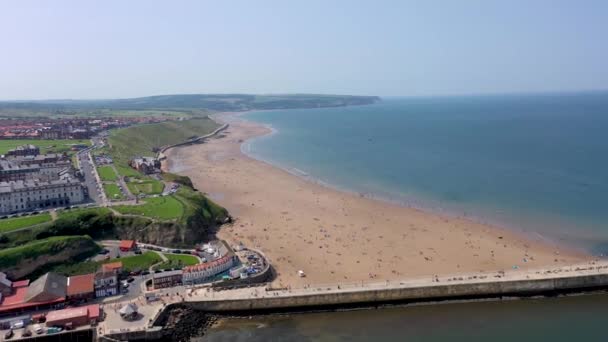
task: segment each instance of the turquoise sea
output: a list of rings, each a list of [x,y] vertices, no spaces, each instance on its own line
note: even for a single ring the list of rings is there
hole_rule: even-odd
[[[448,97],[430,98],[385,98],[379,103],[369,106],[257,112],[246,114],[243,118],[271,126],[275,133],[246,142],[243,151],[254,157],[274,164],[301,176],[338,188],[426,209],[495,223],[599,254],[608,253],[608,91],[593,93]],[[372,310],[280,316],[263,316],[240,320],[228,320],[225,325],[209,332],[204,341],[458,341],[485,340],[508,341],[518,340],[533,341],[604,341],[608,339],[605,327],[608,294],[562,298],[419,306]]]
[[[487,221],[585,248],[595,253],[608,252],[608,119],[608,92],[573,94],[480,96],[429,98],[385,98],[377,104],[365,106],[257,112],[247,114],[243,118],[272,126],[276,133],[249,141],[243,148],[246,153],[296,173],[338,188],[454,215],[469,216],[481,221]]]

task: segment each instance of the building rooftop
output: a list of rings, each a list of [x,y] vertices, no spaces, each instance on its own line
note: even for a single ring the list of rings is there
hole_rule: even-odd
[[[194,272],[201,271],[229,262],[232,257],[232,254],[227,254],[216,260],[204,263],[184,267],[183,270],[184,273],[189,273]]]
[[[49,312],[46,316],[46,320],[49,322],[59,321],[63,321],[75,318],[82,317],[87,317],[90,319],[95,319],[99,318],[100,314],[100,308],[99,304],[92,304],[87,306],[79,307],[57,310]]]
[[[84,274],[86,275],[81,275],[69,277],[67,281],[67,295],[70,296],[81,294],[94,292],[94,280],[95,274]]]
[[[123,266],[122,262],[120,261],[116,262],[115,262],[104,264],[102,266],[102,272],[116,271],[117,270],[121,269]]]
[[[134,240],[121,240],[119,247],[119,248],[123,249],[129,249],[134,248],[136,243],[135,242]]]
[[[50,272],[49,272],[39,278],[30,284],[24,299],[26,302],[37,301],[49,301],[61,298],[65,298],[67,290],[67,279],[65,276]]]

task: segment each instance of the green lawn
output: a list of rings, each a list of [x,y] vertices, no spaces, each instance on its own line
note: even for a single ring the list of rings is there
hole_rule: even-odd
[[[6,154],[9,150],[22,145],[31,144],[39,147],[42,154],[49,153],[57,153],[70,152],[71,145],[78,144],[90,145],[90,140],[0,140],[0,154]]]
[[[35,225],[51,221],[51,217],[49,213],[44,213],[39,215],[14,218],[4,219],[0,220],[0,233],[4,233],[18,229]]]
[[[169,269],[180,269],[186,266],[194,265],[200,263],[199,259],[194,256],[185,254],[172,254],[164,253],[168,260],[154,267],[154,269],[160,269],[164,270]]]
[[[141,180],[139,179],[135,179],[127,184],[127,185],[132,194],[136,196],[141,193],[148,194],[162,194],[164,187],[164,183],[161,182],[154,179]]]
[[[108,165],[104,165],[104,166],[97,167],[97,171],[102,181],[115,181],[119,178],[118,177],[112,166]]]
[[[149,251],[142,254],[114,259],[106,260],[102,263],[106,263],[120,261],[123,263],[123,269],[127,271],[132,271],[136,269],[144,270],[147,269],[154,264],[161,262],[162,261],[161,257],[155,252]]]
[[[128,166],[118,165],[120,164],[115,164],[115,166],[120,176],[133,177],[142,177],[142,174],[137,171],[134,169]]]
[[[114,206],[113,208],[119,212],[125,214],[141,215],[143,216],[165,220],[170,219],[178,219],[183,215],[184,211],[183,204],[172,196],[163,196],[161,197],[150,198],[144,199],[145,203],[140,205],[126,205]]]
[[[184,254],[176,254],[164,253],[164,254],[170,261],[181,262],[183,265],[188,266],[197,264],[200,262],[198,258],[192,255]]]
[[[103,184],[103,187],[107,197],[111,200],[118,199],[124,199],[124,197],[118,185],[114,184]]]

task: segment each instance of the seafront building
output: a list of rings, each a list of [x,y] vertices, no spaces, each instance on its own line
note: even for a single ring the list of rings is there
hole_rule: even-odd
[[[66,206],[83,202],[87,197],[86,188],[78,181],[74,179],[68,178],[45,182],[33,180],[21,181],[0,182],[0,214],[5,215],[23,211],[29,211],[50,208],[60,206]]]
[[[87,189],[74,175],[74,169],[69,158],[63,154],[50,154],[40,155],[38,148],[32,145],[24,145],[9,151],[10,156],[0,158],[0,215],[6,215],[24,211],[40,210],[60,206],[66,206],[84,202],[88,196]]]

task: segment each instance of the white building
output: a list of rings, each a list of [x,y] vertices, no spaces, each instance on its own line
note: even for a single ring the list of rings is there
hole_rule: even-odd
[[[213,261],[186,267],[182,270],[183,274],[183,278],[182,282],[185,284],[195,284],[210,280],[213,277],[229,269],[235,265],[237,257],[233,253],[229,253]]]
[[[95,296],[99,298],[100,297],[113,296],[118,294],[118,290],[119,286],[117,272],[113,271],[102,271],[95,274],[94,286],[95,292]]]
[[[79,181],[69,178],[48,181],[44,182],[35,180],[0,182],[0,214],[4,215],[22,211],[28,211],[75,204],[83,202],[86,198],[86,194],[84,186]]]

